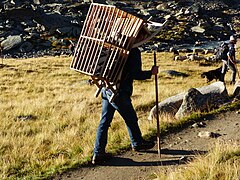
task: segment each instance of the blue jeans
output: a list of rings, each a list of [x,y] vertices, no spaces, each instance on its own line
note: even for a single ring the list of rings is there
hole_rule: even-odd
[[[138,119],[135,111],[132,105],[130,95],[124,92],[119,93],[112,103],[111,104],[109,100],[112,94],[112,92],[103,88],[102,89],[102,114],[101,118],[100,123],[97,130],[94,152],[95,155],[99,155],[105,153],[105,148],[107,144],[108,134],[108,130],[112,121],[115,111],[116,110],[118,111],[123,118],[126,124],[128,132],[130,137],[131,143],[134,147],[142,143],[142,137],[140,129],[138,125]]]
[[[222,70],[221,73],[221,77],[220,81],[224,82],[224,78],[226,73],[228,69],[228,68],[232,71],[231,82],[235,82],[236,75],[237,71],[235,66],[231,61],[227,60],[223,60]]]

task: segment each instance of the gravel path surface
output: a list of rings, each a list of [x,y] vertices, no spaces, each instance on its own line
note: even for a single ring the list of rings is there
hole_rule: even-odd
[[[237,143],[240,145],[240,114],[235,111],[232,111],[214,116],[212,116],[202,120],[202,124],[194,126],[191,126],[179,132],[168,135],[162,139],[161,148],[161,158],[157,150],[157,145],[152,149],[146,152],[136,152],[128,151],[123,154],[115,156],[101,166],[94,166],[82,167],[54,177],[54,180],[77,180],[81,179],[86,180],[119,180],[152,179],[155,173],[160,173],[161,169],[167,167],[174,166],[174,167],[185,163],[187,159],[193,158],[197,154],[207,152],[217,141],[227,141]],[[200,137],[198,136],[200,132],[210,135],[210,137]]]

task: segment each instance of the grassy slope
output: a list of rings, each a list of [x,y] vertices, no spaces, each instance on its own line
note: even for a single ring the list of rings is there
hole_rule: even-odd
[[[0,117],[1,121],[0,126],[0,179],[14,178],[35,178],[45,177],[68,168],[88,162],[92,153],[95,136],[95,132],[98,125],[101,109],[101,99],[93,96],[96,90],[94,86],[91,86],[85,82],[89,77],[81,74],[69,69],[71,59],[67,57],[54,58],[48,57],[43,58],[16,60],[4,60],[4,66],[0,70],[0,92]],[[204,80],[200,76],[201,72],[215,68],[199,66],[199,62],[176,62],[172,60],[172,55],[168,53],[158,53],[157,58],[160,71],[170,69],[180,71],[191,75],[185,78],[167,76],[163,73],[159,73],[159,101],[188,89],[191,87],[198,87],[206,84]],[[149,123],[147,119],[150,109],[154,106],[155,96],[154,78],[150,80],[142,81],[136,81],[133,96],[133,103],[139,117],[139,123],[144,135],[148,135],[156,128],[156,123]],[[129,147],[130,143],[125,125],[120,116],[116,113],[115,117],[110,129],[107,150],[111,152],[116,152],[123,148]],[[143,69],[150,69],[153,63],[153,54],[148,53],[143,53]],[[232,87],[228,87],[231,94]]]

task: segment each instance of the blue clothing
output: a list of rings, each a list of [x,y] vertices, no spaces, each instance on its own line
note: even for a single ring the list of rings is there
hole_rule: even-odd
[[[237,70],[235,65],[232,61],[228,59],[228,57],[226,57],[226,59],[221,60],[223,61],[221,74],[220,81],[224,82],[224,78],[226,73],[228,69],[229,68],[232,72],[231,79],[231,83],[235,83],[236,76]],[[233,43],[229,43],[229,50],[227,54],[229,56],[233,59],[235,60],[235,50],[234,45]]]
[[[130,52],[123,71],[122,81],[121,81],[119,90],[118,95],[114,98],[113,102],[110,102],[110,98],[112,94],[112,92],[104,87],[101,92],[102,98],[102,113],[100,122],[97,131],[94,152],[95,155],[99,155],[105,153],[105,149],[107,144],[108,130],[112,121],[115,111],[117,110],[124,120],[129,134],[132,146],[135,147],[140,144],[141,144],[143,140],[141,132],[138,123],[138,119],[136,113],[134,109],[131,101],[131,97],[133,89],[133,81],[134,79],[138,80],[142,80],[150,78],[152,74],[151,71],[142,71],[141,54],[138,48],[133,48]]]
[[[235,60],[235,48],[233,43],[229,43],[229,50],[227,54],[229,56],[233,57]]]
[[[235,83],[236,75],[236,73],[237,71],[235,66],[231,61],[227,60],[228,61],[224,60],[223,61],[222,66],[221,77],[220,81],[224,82],[224,78],[226,73],[228,69],[228,68],[232,71],[231,80],[232,83]]]

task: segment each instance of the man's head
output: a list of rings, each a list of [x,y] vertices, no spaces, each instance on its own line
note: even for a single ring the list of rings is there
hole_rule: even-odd
[[[232,35],[232,37],[231,35],[229,41],[235,44],[237,42],[236,38]]]

